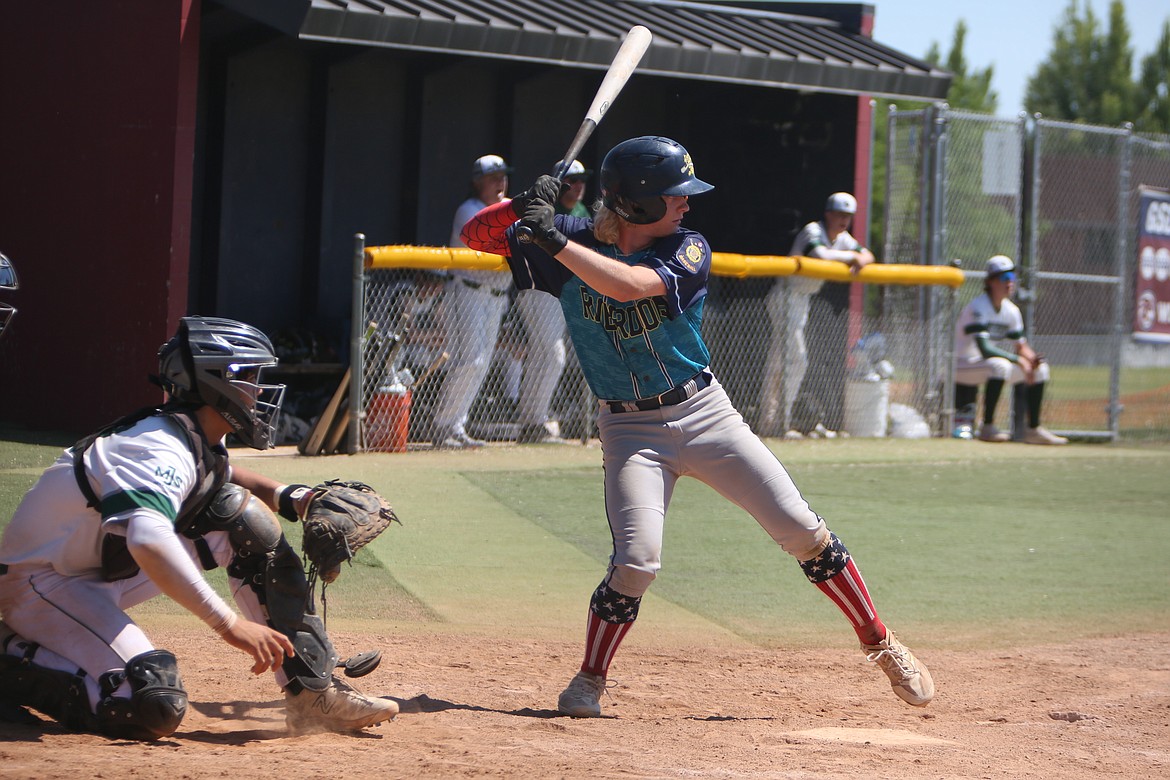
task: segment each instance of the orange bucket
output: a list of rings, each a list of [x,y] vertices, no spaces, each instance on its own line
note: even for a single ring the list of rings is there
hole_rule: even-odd
[[[366,416],[366,451],[406,452],[407,448],[411,399],[411,390],[377,392],[372,397],[368,406]]]

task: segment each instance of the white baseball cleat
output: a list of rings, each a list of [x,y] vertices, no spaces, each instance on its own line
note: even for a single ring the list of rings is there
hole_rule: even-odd
[[[606,678],[581,671],[572,679],[567,687],[560,695],[558,701],[558,708],[560,712],[575,717],[599,717],[601,713],[600,698],[606,687]]]
[[[516,439],[517,444],[548,443],[556,443],[561,440],[553,433],[546,424],[528,424],[521,426]]]
[[[397,703],[389,699],[371,698],[360,693],[334,676],[331,686],[321,691],[306,689],[296,694],[286,691],[286,723],[290,732],[297,735],[324,731],[339,732],[356,731],[391,719],[400,711]]]
[[[933,680],[926,666],[914,656],[912,652],[898,640],[892,631],[887,630],[886,638],[878,644],[860,646],[866,654],[867,660],[874,662],[885,672],[895,693],[904,701],[914,706],[924,706],[930,702],[934,695],[934,685]]]
[[[981,427],[979,431],[978,437],[981,441],[998,443],[1011,441],[1008,433],[1000,431],[994,424],[984,423]]]
[[[1027,429],[1023,438],[1023,443],[1046,445],[1063,445],[1068,443],[1068,439],[1054,434],[1041,426]]]
[[[453,450],[468,449],[476,449],[486,446],[486,441],[473,438],[463,431],[452,429],[447,429],[437,433],[432,441],[435,449]]]

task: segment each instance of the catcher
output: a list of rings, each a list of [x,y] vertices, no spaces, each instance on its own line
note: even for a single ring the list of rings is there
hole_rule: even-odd
[[[328,540],[343,540],[328,559],[314,560],[323,578],[335,577],[340,561],[386,526],[393,513],[369,490],[342,485],[288,486],[229,463],[224,441],[229,433],[257,450],[270,448],[285,387],[261,384],[260,372],[277,364],[269,339],[254,327],[224,318],[184,317],[176,334],[159,350],[160,384],[168,396],[166,403],[127,416],[76,443],[52,464],[22,499],[0,542],[0,710],[11,719],[38,720],[26,707],[51,716],[66,727],[120,738],[148,740],[169,736],[179,728],[188,704],[175,653],[157,648],[124,611],[162,592],[200,618],[228,644],[251,656],[254,675],[271,669],[286,698],[286,722],[292,733],[359,730],[393,718],[399,709],[395,700],[365,696],[335,676],[339,658],[314,608],[304,565],[283,534],[273,509],[289,520],[317,515],[314,552],[330,549]],[[200,571],[225,565],[237,615],[211,587]],[[371,671],[380,656],[366,652],[345,669],[350,677]],[[339,505],[351,507],[340,532],[327,526],[337,518]],[[352,506],[378,507],[373,518],[361,518]]]

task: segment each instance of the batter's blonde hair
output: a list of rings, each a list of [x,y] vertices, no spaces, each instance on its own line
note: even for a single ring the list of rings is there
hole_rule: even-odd
[[[614,212],[606,207],[600,201],[596,204],[593,220],[593,233],[595,238],[603,244],[615,245],[618,241],[621,218]]]

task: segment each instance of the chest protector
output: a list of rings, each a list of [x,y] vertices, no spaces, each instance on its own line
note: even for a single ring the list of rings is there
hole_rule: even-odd
[[[161,407],[148,407],[121,418],[78,441],[71,449],[74,473],[78,486],[90,507],[100,511],[100,499],[94,492],[88,478],[84,461],[85,452],[99,438],[123,431],[151,416],[168,417],[178,425],[194,458],[196,469],[196,477],[193,488],[181,505],[175,524],[176,532],[195,540],[201,535],[194,522],[204,511],[227,480],[228,468],[228,456],[225,447],[210,444],[201,430],[190,406],[169,404]],[[110,582],[128,578],[138,574],[139,568],[127,548],[125,537],[118,534],[107,534],[103,536],[101,553],[103,578]]]

